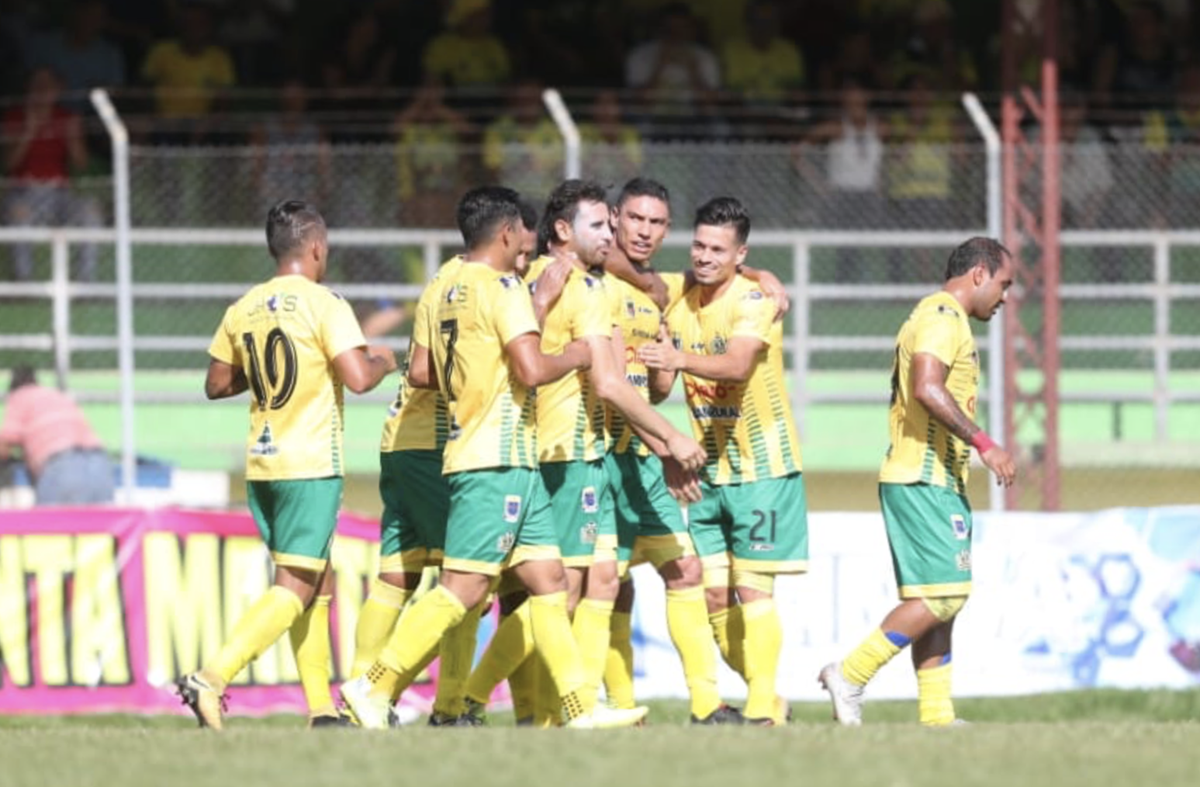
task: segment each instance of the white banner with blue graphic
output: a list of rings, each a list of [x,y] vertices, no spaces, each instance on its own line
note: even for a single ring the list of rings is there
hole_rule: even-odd
[[[960,696],[1019,694],[1099,687],[1130,688],[1184,688],[1200,683],[1200,506],[1116,510],[1091,513],[976,513],[973,540],[974,589],[969,602],[957,620],[954,633],[954,694]],[[810,573],[777,579],[777,596],[785,640],[779,672],[779,693],[794,700],[824,699],[815,678],[822,665],[843,656],[877,625],[898,600],[881,516],[872,513],[810,514]],[[663,585],[651,567],[634,568],[637,597],[634,622],[636,687],[639,698],[687,696],[677,655],[667,634]],[[870,698],[912,698],[917,691],[909,654],[905,651],[881,671],[869,688]],[[745,684],[723,665],[719,685],[726,699],[744,698]]]

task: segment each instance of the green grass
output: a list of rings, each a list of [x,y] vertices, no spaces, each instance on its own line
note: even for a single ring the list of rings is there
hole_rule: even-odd
[[[49,785],[136,787],[180,783],[198,787],[269,783],[281,785],[376,784],[488,785],[492,787],[552,785],[739,785],[743,784],[880,785],[1051,785],[1055,787],[1139,784],[1159,786],[1194,784],[1200,747],[1200,692],[1090,692],[1019,698],[958,700],[958,713],[975,724],[950,730],[925,730],[916,725],[912,701],[869,704],[867,726],[848,730],[829,723],[826,704],[795,705],[795,720],[785,728],[692,728],[686,724],[686,706],[680,702],[652,702],[651,724],[644,729],[608,732],[533,731],[510,727],[506,712],[493,713],[493,728],[449,731],[417,726],[386,734],[345,731],[315,734],[304,732],[299,717],[232,718],[224,735],[202,733],[184,716],[0,717],[0,754],[6,787]]]

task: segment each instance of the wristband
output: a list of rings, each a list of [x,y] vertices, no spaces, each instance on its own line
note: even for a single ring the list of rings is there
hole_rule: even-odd
[[[985,453],[992,448],[996,447],[996,443],[981,429],[971,437],[971,443],[981,455]]]

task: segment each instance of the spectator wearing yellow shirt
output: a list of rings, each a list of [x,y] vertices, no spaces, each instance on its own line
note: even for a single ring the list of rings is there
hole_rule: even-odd
[[[755,0],[746,9],[746,34],[728,41],[721,52],[725,88],[733,93],[764,132],[770,133],[780,125],[788,106],[800,103],[799,91],[807,83],[803,57],[797,45],[779,34],[781,23],[779,5],[772,0]]]
[[[445,17],[447,29],[432,39],[424,50],[423,65],[425,72],[442,80],[447,86],[455,88],[490,88],[502,85],[508,81],[512,73],[510,57],[505,45],[492,31],[492,12],[490,0],[453,0]]]
[[[154,88],[156,112],[178,133],[186,133],[194,142],[205,130],[203,119],[211,115],[216,106],[221,90],[236,83],[233,62],[227,50],[213,42],[213,21],[210,8],[199,4],[188,4],[182,8],[179,37],[157,41],[149,50],[141,70],[142,78]]]

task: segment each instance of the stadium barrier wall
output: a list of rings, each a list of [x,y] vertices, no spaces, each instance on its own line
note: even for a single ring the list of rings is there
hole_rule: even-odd
[[[211,658],[242,611],[267,589],[270,578],[269,559],[248,514],[187,511],[182,508],[0,511],[0,713],[162,712],[180,709],[171,689],[175,677]],[[1107,510],[1093,514],[977,513],[973,549],[975,590],[955,630],[955,692],[958,696],[1009,695],[1096,687],[1184,688],[1200,679],[1200,507]],[[779,680],[781,694],[796,700],[821,700],[815,673],[857,643],[895,603],[896,594],[880,516],[823,513],[810,516],[810,574],[778,579],[777,594],[785,637]],[[336,681],[344,678],[352,652],[357,613],[377,566],[377,523],[343,514],[332,558],[338,574],[331,624]],[[686,697],[682,674],[667,632],[661,582],[647,566],[636,567],[635,664],[638,697]],[[234,715],[303,710],[303,698],[287,644],[270,649],[241,676],[232,695]],[[907,654],[886,666],[870,689],[870,698],[915,697],[915,683]],[[433,685],[422,683],[405,694],[405,703],[427,711]],[[730,700],[745,695],[740,681],[722,666],[721,691]],[[480,648],[494,632],[494,609],[480,629]]]

